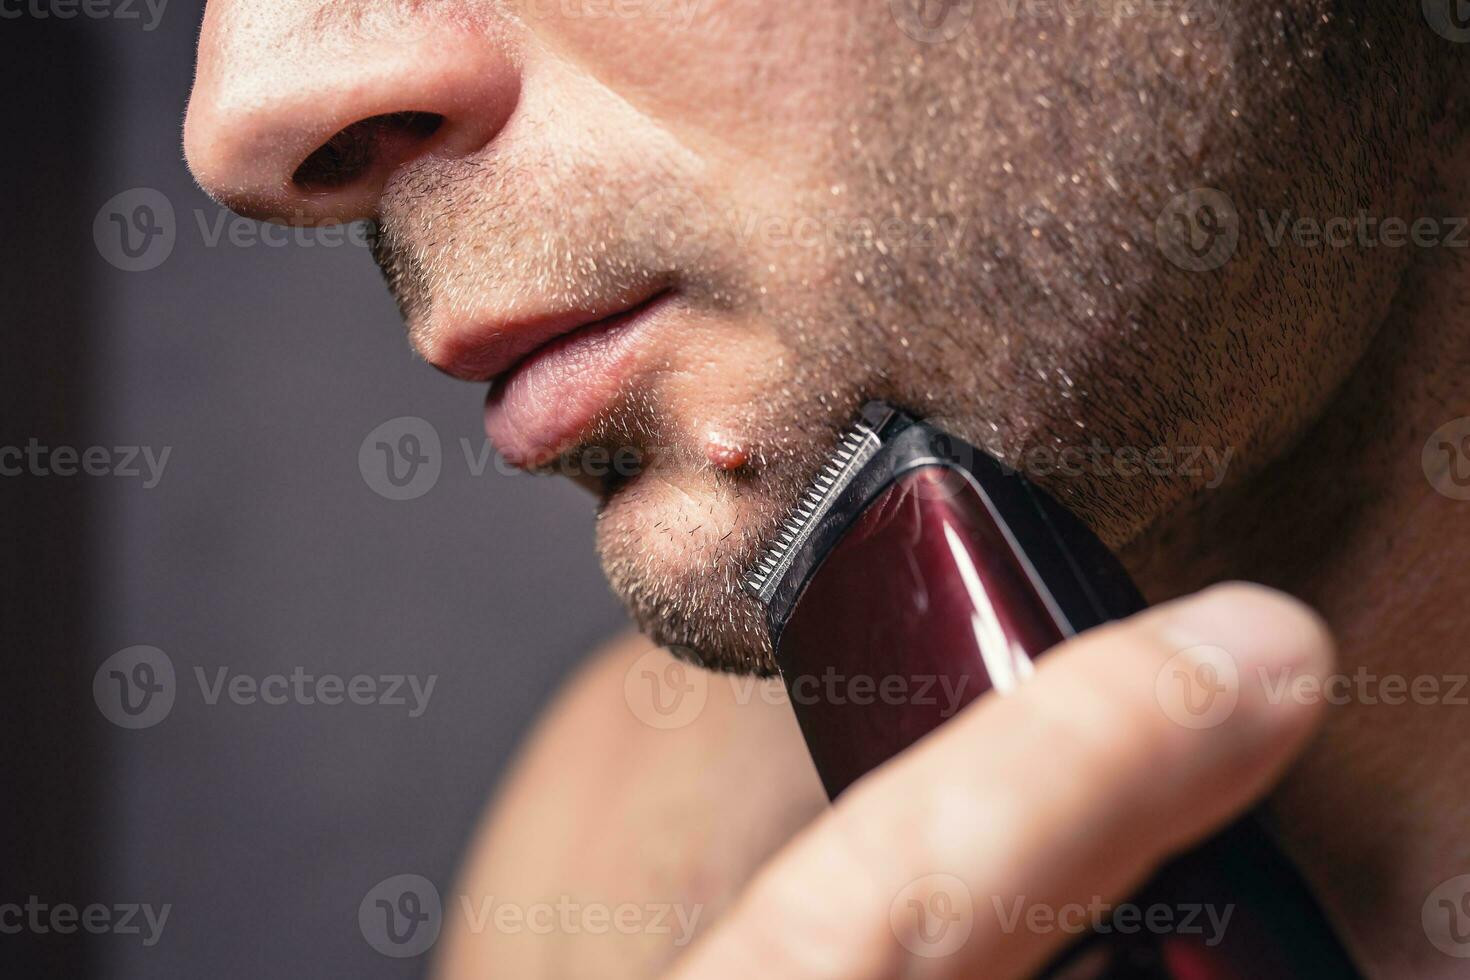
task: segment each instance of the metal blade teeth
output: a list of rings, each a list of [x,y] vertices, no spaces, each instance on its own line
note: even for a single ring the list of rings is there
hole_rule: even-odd
[[[880,445],[878,437],[866,424],[858,423],[844,434],[831,458],[826,462],[778,530],[774,541],[762,554],[744,580],[744,589],[762,602],[769,601],[798,548],[857,472],[877,451]]]

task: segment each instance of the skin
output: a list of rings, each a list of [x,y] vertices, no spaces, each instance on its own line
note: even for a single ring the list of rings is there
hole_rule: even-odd
[[[1449,674],[1463,620],[1452,563],[1470,505],[1437,492],[1420,450],[1438,426],[1466,413],[1461,255],[1449,247],[1323,247],[1272,238],[1279,217],[1464,215],[1463,52],[1412,10],[1362,0],[1155,6],[1112,17],[1087,8],[980,3],[953,39],[926,44],[902,30],[889,5],[707,0],[692,7],[463,0],[209,0],[186,130],[188,159],[206,190],[248,215],[298,222],[373,219],[380,258],[420,355],[455,376],[486,381],[481,355],[452,326],[464,316],[508,317],[666,291],[670,310],[591,427],[525,463],[565,471],[592,449],[639,451],[638,475],[601,484],[597,544],[610,580],[645,633],[680,656],[729,671],[769,674],[775,669],[756,609],[736,583],[858,404],[881,396],[937,421],[1033,476],[1118,549],[1150,599],[1167,600],[1228,576],[1263,580],[1312,601],[1341,639],[1343,668]],[[1060,836],[1077,844],[1032,891],[1121,894],[1165,854],[1119,838],[1128,822],[1155,828],[1171,848],[1206,833],[1277,777],[1322,706],[1262,701],[1206,735],[1160,723],[1158,699],[1130,697],[1160,668],[1157,621],[1146,618],[1057,653],[1021,697],[977,706],[920,751],[901,757],[776,853],[820,805],[787,714],[735,704],[664,742],[609,718],[595,691],[617,701],[617,669],[591,667],[537,735],[471,865],[467,888],[530,882],[541,856],[580,832],[533,827],[538,800],[566,781],[586,811],[604,799],[640,803],[664,819],[619,825],[666,850],[674,878],[590,860],[557,866],[550,889],[649,893],[670,880],[724,912],[680,969],[712,977],[765,955],[780,975],[892,975],[906,968],[880,896],[939,866],[982,895],[1015,888],[996,844],[1025,855]],[[1393,708],[1361,698],[1340,708],[1277,800],[1280,834],[1372,975],[1449,975],[1458,964],[1426,942],[1419,909],[1438,882],[1470,869],[1458,835],[1465,721],[1448,705]],[[1032,815],[1014,839],[971,840],[931,805],[945,757],[968,758],[1024,709],[1037,716],[1034,743],[1067,760],[1039,799],[1021,769],[977,771],[954,795],[979,807],[1001,794]],[[1236,656],[1285,657],[1308,673],[1327,669],[1329,643],[1308,614],[1276,597],[1238,588],[1203,598],[1205,633]],[[1198,188],[1214,188],[1239,216],[1238,244],[1204,268],[1179,249],[1171,201]],[[987,976],[1025,975],[1058,938],[982,933],[933,973],[984,963]],[[443,962],[457,976],[492,955],[556,976],[533,942],[451,932]],[[608,767],[715,772],[704,804],[649,786],[637,797],[603,783]],[[645,975],[685,951],[642,938],[601,943],[561,936],[563,955],[610,967],[604,947],[626,948],[627,975]],[[841,844],[898,821],[949,829],[892,859]],[[694,829],[721,820],[735,799],[768,816],[761,832],[709,845]],[[1125,452],[1209,452],[1223,468],[1115,466]],[[791,895],[836,868],[817,920],[789,930]],[[597,767],[545,749],[589,730],[619,750]],[[1130,739],[1073,730],[1064,719],[1102,711]],[[729,754],[730,745],[769,745],[767,781]],[[1169,783],[1125,806],[1124,790],[1165,763]],[[439,126],[363,122],[406,111],[441,115]],[[1045,461],[1099,450],[1108,465],[1042,466]],[[1121,752],[1117,770],[1081,764]],[[1433,737],[1433,758],[1405,758]]]

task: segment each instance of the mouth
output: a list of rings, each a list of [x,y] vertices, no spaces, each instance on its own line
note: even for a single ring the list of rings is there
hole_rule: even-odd
[[[624,392],[640,354],[649,348],[655,328],[672,311],[673,290],[664,289],[614,312],[598,315],[587,312],[554,317],[532,325],[504,330],[506,340],[477,367],[492,380],[484,411],[485,432],[504,459],[512,465],[525,468],[539,467],[576,446],[592,422]]]

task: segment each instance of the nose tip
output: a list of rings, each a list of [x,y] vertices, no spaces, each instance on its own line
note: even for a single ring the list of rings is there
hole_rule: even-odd
[[[185,152],[196,179],[214,198],[245,215],[302,224],[316,224],[372,217],[386,181],[401,165],[421,155],[468,156],[488,144],[504,125],[518,99],[518,75],[502,47],[476,32],[436,32],[431,26],[371,36],[361,32],[327,43],[319,32],[310,46],[281,37],[261,37],[259,27],[213,22],[207,14],[200,44],[199,65],[185,123]]]

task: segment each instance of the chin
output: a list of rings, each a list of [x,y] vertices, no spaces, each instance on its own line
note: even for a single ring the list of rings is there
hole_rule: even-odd
[[[780,507],[758,477],[735,476],[685,465],[666,463],[653,465],[604,498],[597,517],[597,549],[608,580],[641,629],[656,642],[689,661],[717,670],[768,675],[776,672],[759,605],[742,591],[740,582],[779,517]]]

